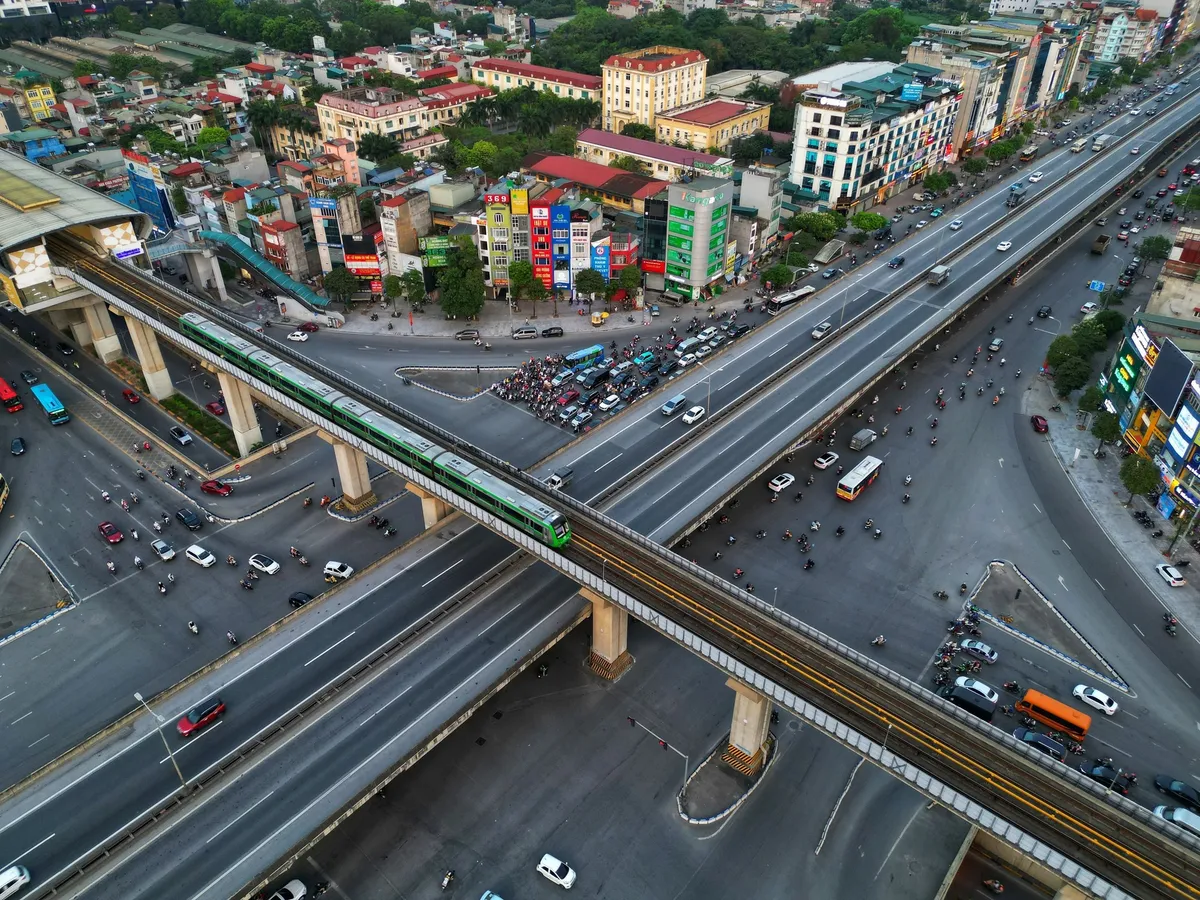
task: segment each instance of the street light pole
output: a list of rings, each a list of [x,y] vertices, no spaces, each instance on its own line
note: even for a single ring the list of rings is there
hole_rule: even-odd
[[[156,713],[151,708],[139,692],[135,692],[134,697],[152,716],[155,720],[156,724],[156,728],[161,738],[182,785],[185,790],[189,787],[182,773],[174,756],[172,749],[163,732],[161,727],[164,719]]]

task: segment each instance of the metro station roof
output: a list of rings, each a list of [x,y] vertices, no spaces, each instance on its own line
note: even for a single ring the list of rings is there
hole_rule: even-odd
[[[0,254],[29,243],[47,234],[81,225],[104,225],[122,221],[130,221],[141,238],[150,232],[150,221],[146,215],[12,153],[0,150],[0,239]]]

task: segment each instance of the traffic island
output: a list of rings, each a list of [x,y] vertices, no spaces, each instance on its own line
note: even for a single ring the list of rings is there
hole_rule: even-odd
[[[688,777],[677,796],[677,808],[682,819],[693,825],[708,825],[716,823],[733,814],[759,786],[774,762],[776,743],[774,735],[769,735],[762,748],[761,764],[752,773],[741,759],[730,755],[730,735],[726,734],[703,761]]]
[[[48,621],[75,604],[66,588],[34,549],[23,541],[17,541],[0,566],[0,645]]]

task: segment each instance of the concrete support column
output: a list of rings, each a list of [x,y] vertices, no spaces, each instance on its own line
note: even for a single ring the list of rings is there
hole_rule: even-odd
[[[634,659],[627,649],[628,625],[628,614],[626,610],[587,588],[581,588],[580,594],[592,604],[592,641],[588,664],[592,671],[608,680],[616,680],[633,664]]]
[[[203,256],[208,262],[211,272],[211,276],[206,276],[206,282],[211,279],[212,283],[212,287],[216,289],[221,300],[227,301],[228,297],[224,283],[223,276],[220,269],[219,259],[214,251],[204,251]]]
[[[181,255],[186,268],[190,284],[200,288],[209,277],[210,268],[205,258],[199,253],[186,253]],[[178,276],[167,276],[164,271],[163,275],[164,279],[172,283],[174,287],[179,287]]]
[[[335,439],[332,443],[343,493],[341,504],[346,509],[356,512],[375,504],[377,499],[371,488],[365,454],[353,447]]]
[[[726,684],[735,691],[735,697],[729,742],[721,760],[748,776],[757,773],[765,761],[770,733],[770,716],[773,705],[771,699],[731,677]]]
[[[1054,896],[1054,900],[1085,900],[1089,895],[1073,884],[1067,884],[1060,888]]]
[[[131,316],[127,316],[126,321],[134,346],[135,352],[151,395],[156,399],[161,401],[174,394],[175,390],[161,353],[156,333],[149,327]]]
[[[241,457],[249,455],[253,446],[262,442],[262,433],[253,404],[253,397],[248,385],[224,371],[218,371],[218,381],[224,396],[224,402]]]
[[[98,358],[105,364],[120,358],[122,351],[119,340],[115,332],[109,312],[104,302],[97,298],[94,302],[83,307],[84,318],[90,333],[91,342]]]
[[[424,526],[427,530],[433,528],[453,512],[453,508],[440,498],[429,493],[419,486],[413,483],[406,483],[406,489],[421,500]]]

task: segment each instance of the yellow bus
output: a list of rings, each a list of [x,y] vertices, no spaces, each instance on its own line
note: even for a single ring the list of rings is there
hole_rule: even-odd
[[[6,480],[2,474],[0,474],[0,510],[3,510],[5,504],[8,498],[9,492],[9,488]]]
[[[867,455],[864,459],[840,480],[837,486],[837,496],[843,500],[852,501],[857,498],[864,488],[872,483],[878,475],[883,464],[881,460]]]
[[[1086,738],[1091,722],[1091,717],[1035,690],[1028,690],[1022,698],[1015,704],[1017,710],[1057,731],[1064,733],[1076,741],[1081,742]]]

